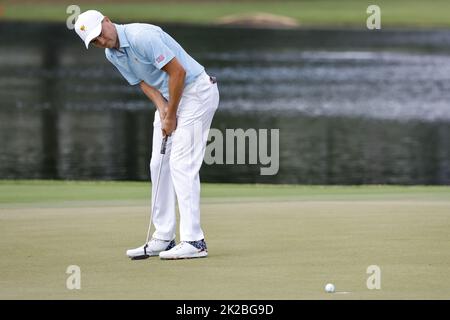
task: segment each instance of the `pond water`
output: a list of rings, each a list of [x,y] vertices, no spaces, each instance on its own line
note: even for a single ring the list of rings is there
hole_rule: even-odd
[[[208,27],[162,26],[194,57],[218,78],[222,101],[211,126],[225,133],[226,129],[279,129],[279,168],[276,175],[260,175],[262,164],[204,164],[201,170],[201,180],[205,182],[342,184],[382,183],[403,184],[450,184],[450,30],[421,31],[395,30],[370,31],[362,30],[274,30]],[[154,107],[137,88],[129,86],[106,59],[101,49],[86,50],[74,32],[66,29],[64,24],[42,23],[2,23],[0,30],[0,178],[147,180],[148,176]]]

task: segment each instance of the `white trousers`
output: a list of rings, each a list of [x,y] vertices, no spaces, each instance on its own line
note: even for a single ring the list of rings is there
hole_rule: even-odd
[[[185,87],[177,111],[177,128],[168,139],[165,156],[160,155],[162,135],[159,111],[155,112],[151,161],[150,166],[152,186],[152,197],[153,223],[155,227],[154,238],[165,240],[171,240],[175,238],[176,232],[176,216],[175,207],[177,198],[180,216],[180,241],[195,241],[205,239],[200,222],[200,184],[199,171],[203,161],[209,131],[213,117],[219,103],[219,93],[217,84],[212,83],[205,71],[192,83]],[[155,202],[155,194],[159,167],[162,159],[162,164],[157,198]]]

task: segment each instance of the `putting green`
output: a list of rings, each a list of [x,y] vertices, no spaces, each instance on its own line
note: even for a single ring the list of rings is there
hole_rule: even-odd
[[[209,249],[209,258],[177,261],[162,261],[156,258],[132,262],[125,257],[125,250],[142,244],[145,238],[149,214],[149,184],[109,182],[0,181],[0,299],[450,299],[450,279],[447,274],[450,266],[450,187],[414,187],[380,186],[342,187],[202,184],[202,221]],[[66,289],[66,270],[72,264],[81,268],[81,290]],[[369,276],[366,271],[371,264],[381,268],[381,290],[369,290],[365,284]],[[327,282],[335,283],[337,294],[326,294],[323,288]]]

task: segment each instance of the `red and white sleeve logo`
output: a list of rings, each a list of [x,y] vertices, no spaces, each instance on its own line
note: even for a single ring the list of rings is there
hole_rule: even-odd
[[[156,58],[156,62],[158,63],[162,62],[165,58],[164,55],[161,54],[161,55]]]

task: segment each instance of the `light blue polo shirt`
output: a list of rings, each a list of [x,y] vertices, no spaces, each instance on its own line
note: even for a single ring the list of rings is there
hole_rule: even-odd
[[[114,24],[117,30],[120,48],[118,49],[105,49],[105,54],[107,58],[120,72],[130,85],[135,85],[143,81],[152,86],[158,89],[165,98],[169,100],[168,74],[161,69],[175,57],[181,64],[184,68],[186,72],[185,86],[193,82],[197,76],[204,72],[204,67],[196,61],[169,35],[159,27],[151,24],[135,23],[122,25]]]

